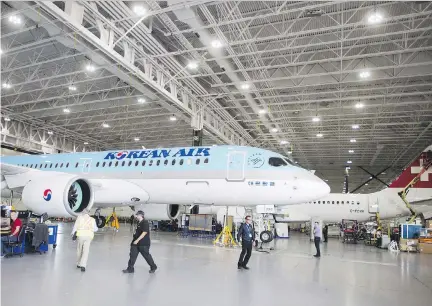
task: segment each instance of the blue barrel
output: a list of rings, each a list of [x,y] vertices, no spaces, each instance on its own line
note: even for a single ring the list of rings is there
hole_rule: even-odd
[[[58,229],[58,225],[48,225],[49,236],[48,240],[48,244],[52,244],[54,249],[57,245],[57,237]]]

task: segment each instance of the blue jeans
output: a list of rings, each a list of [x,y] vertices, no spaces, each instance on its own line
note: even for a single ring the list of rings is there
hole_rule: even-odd
[[[10,241],[11,242],[16,242],[18,241],[18,237],[14,236],[4,236],[2,237],[1,238],[1,254],[3,255],[12,251],[8,246],[7,248],[5,244]]]

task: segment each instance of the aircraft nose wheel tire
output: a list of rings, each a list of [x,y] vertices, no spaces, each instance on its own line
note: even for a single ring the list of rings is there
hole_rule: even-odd
[[[264,231],[260,233],[260,240],[264,243],[268,243],[272,241],[274,239],[273,234],[271,231]]]

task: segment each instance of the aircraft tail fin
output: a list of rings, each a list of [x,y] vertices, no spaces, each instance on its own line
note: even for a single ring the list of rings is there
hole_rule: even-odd
[[[432,158],[432,144],[419,155],[417,159],[412,162],[401,174],[398,178],[391,183],[389,187],[392,188],[405,188],[418,174],[422,173],[419,180],[412,188],[428,188],[432,189],[432,164],[431,166]],[[423,168],[429,166],[429,168],[425,170]]]

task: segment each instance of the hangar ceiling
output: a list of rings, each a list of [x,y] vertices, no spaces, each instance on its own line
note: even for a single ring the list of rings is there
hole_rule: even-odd
[[[425,1],[402,2],[364,1],[355,2],[231,1],[170,0],[133,2],[119,1],[54,1],[1,1],[2,141],[16,145],[68,151],[191,145],[193,127],[204,127],[204,145],[237,144],[259,146],[283,153],[328,181],[333,193],[342,191],[345,167],[350,166],[349,191],[371,176],[357,167],[362,166],[374,174],[390,166],[380,178],[388,182],[432,141],[432,17],[432,3]],[[384,185],[374,180],[358,191],[369,192],[381,189]]]

